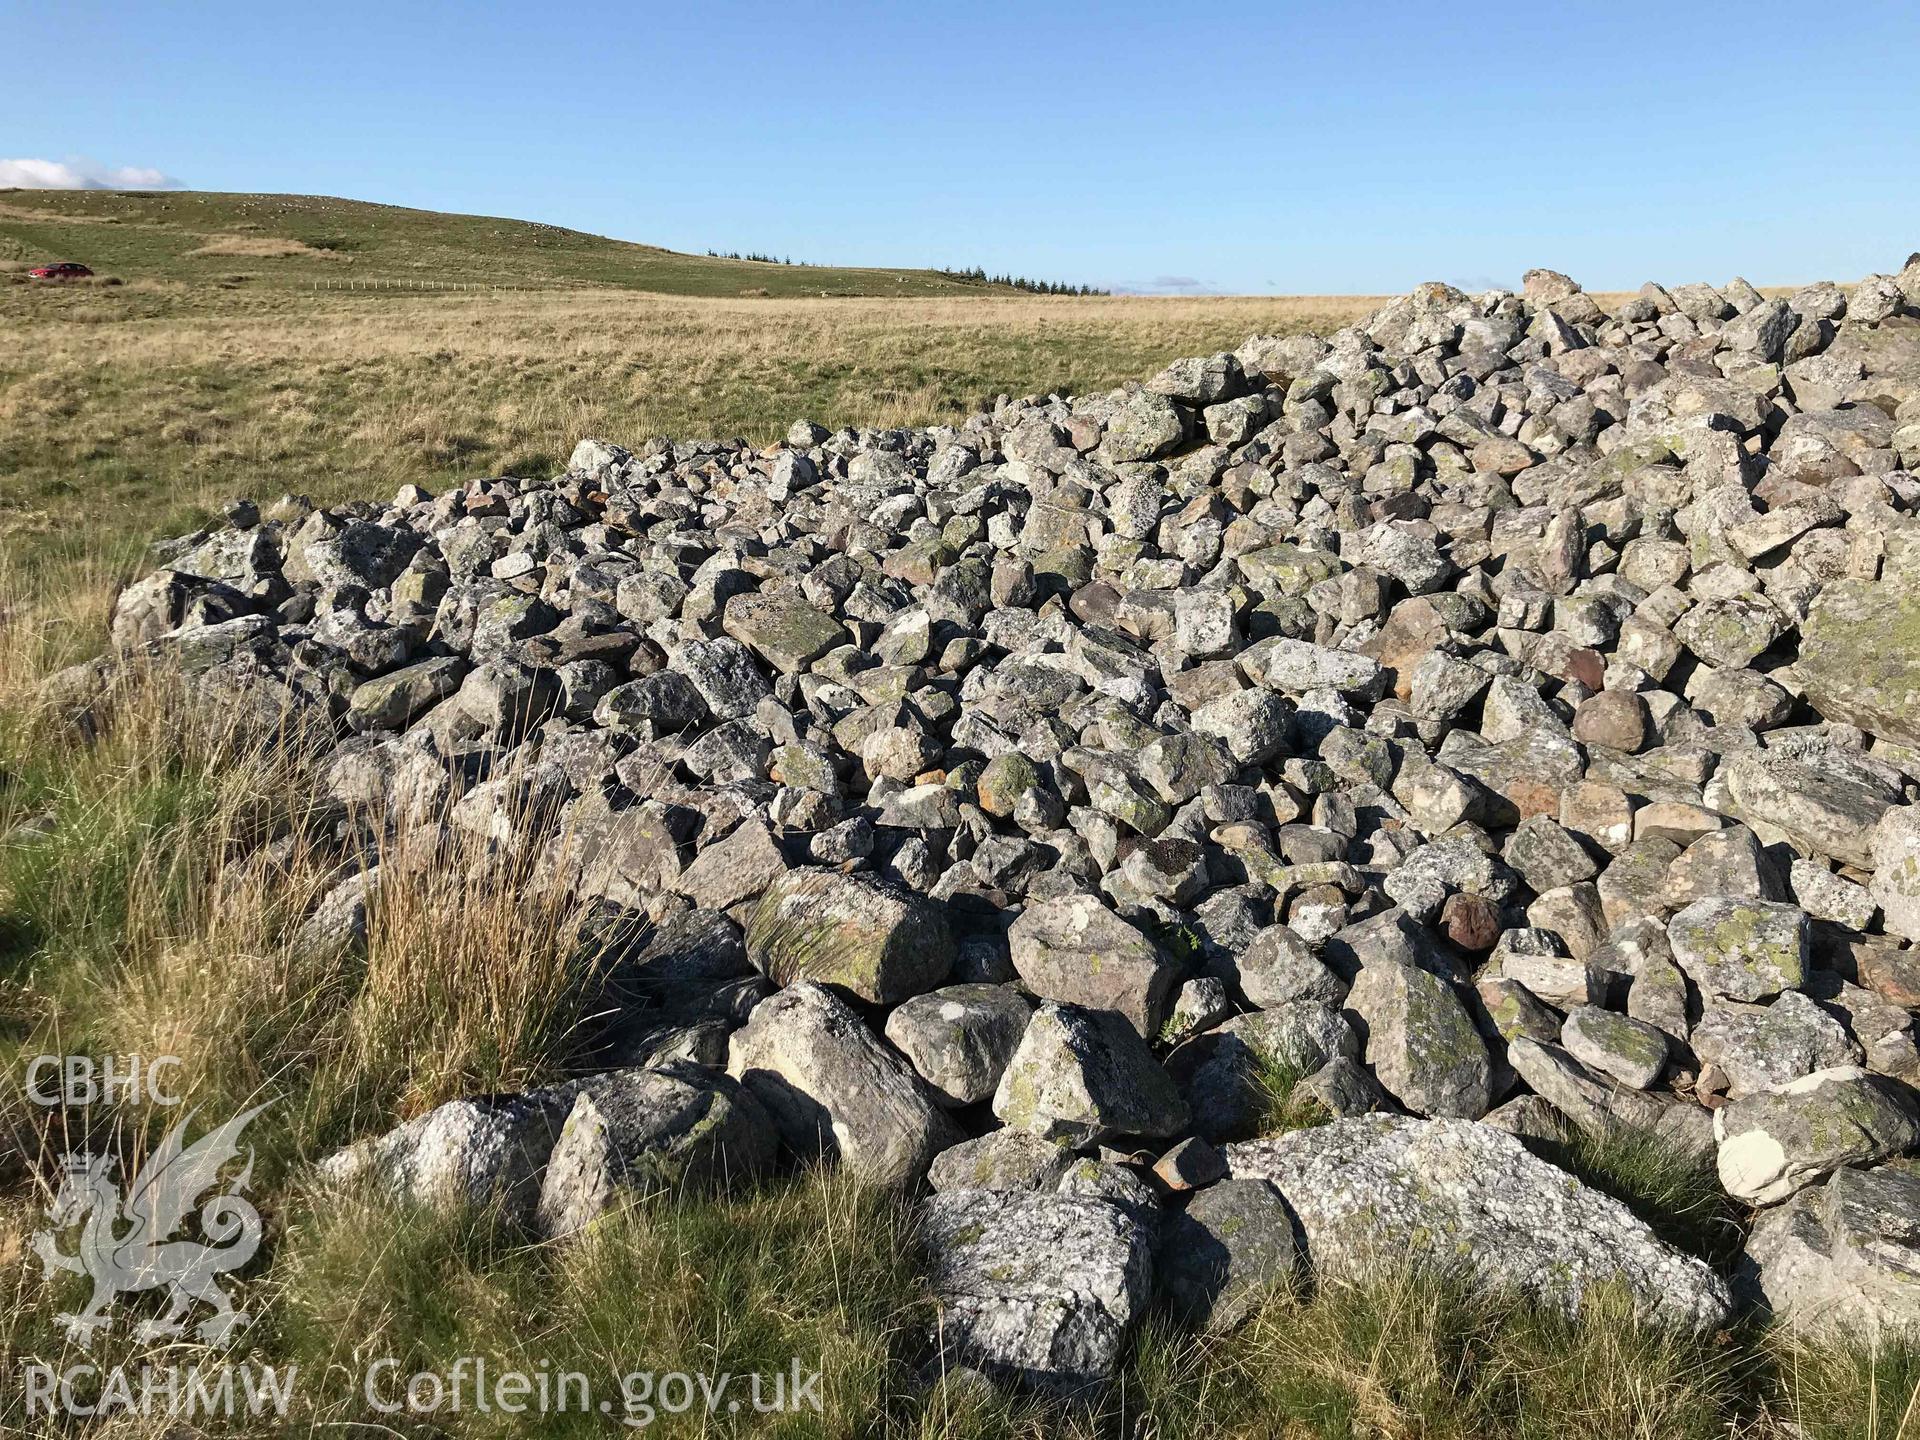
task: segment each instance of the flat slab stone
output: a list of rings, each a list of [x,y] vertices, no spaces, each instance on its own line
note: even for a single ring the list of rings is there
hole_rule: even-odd
[[[746,937],[749,959],[779,984],[802,978],[837,986],[870,1003],[892,1005],[940,985],[952,967],[955,945],[941,909],[922,896],[867,873],[844,874],[830,869],[810,867],[781,874],[768,885],[750,915]]]
[[[1896,581],[1841,580],[1828,584],[1814,601],[1802,628],[1797,671],[1808,699],[1828,719],[1843,721],[1882,737],[1908,744],[1920,744],[1920,591]]]
[[[725,631],[776,668],[787,673],[799,672],[829,650],[848,642],[848,632],[838,621],[813,606],[798,592],[738,594],[727,602],[722,618]]]
[[[1529,1152],[1514,1136],[1490,1126],[1457,1119],[1422,1120],[1373,1114],[1226,1148],[1231,1175],[1273,1183],[1302,1227],[1309,1266],[1319,1275],[1361,1279],[1416,1259],[1458,1269],[1488,1294],[1515,1293],[1573,1315],[1590,1289],[1609,1284],[1623,1286],[1642,1318],[1697,1332],[1721,1326],[1730,1311],[1727,1287],[1706,1264],[1668,1246],[1625,1207]]]

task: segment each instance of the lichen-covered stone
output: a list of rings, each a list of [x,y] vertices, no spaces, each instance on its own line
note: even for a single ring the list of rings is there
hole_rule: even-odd
[[[768,1111],[787,1146],[803,1159],[833,1154],[871,1184],[904,1187],[920,1182],[936,1154],[961,1137],[904,1061],[877,1039],[852,1007],[819,984],[800,981],[760,1003],[729,1044],[728,1071]]]
[[[1911,584],[1893,580],[1842,579],[1826,586],[1814,601],[1803,624],[1798,674],[1809,699],[1826,715],[1902,744],[1920,744],[1920,597]]]
[[[1227,1148],[1232,1176],[1272,1182],[1301,1225],[1308,1264],[1316,1275],[1345,1281],[1391,1274],[1410,1261],[1461,1274],[1486,1294],[1514,1293],[1573,1315],[1596,1287],[1618,1286],[1645,1319],[1693,1331],[1714,1330],[1730,1312],[1726,1286],[1707,1265],[1666,1245],[1624,1206],[1531,1154],[1515,1137],[1488,1126],[1464,1120],[1366,1116]]]
[[[954,944],[942,910],[921,897],[870,874],[807,868],[786,872],[769,885],[753,909],[747,928],[747,952],[755,965],[781,984],[800,977],[840,987],[871,1004],[894,1004],[938,986],[952,968]]]
[[[1809,923],[1805,912],[1793,905],[1730,897],[1697,900],[1674,916],[1667,929],[1673,958],[1703,992],[1741,1001],[1759,1001],[1802,985],[1806,976]]]
[[[1116,1373],[1133,1324],[1145,1312],[1152,1286],[1152,1240],[1147,1227],[1117,1204],[1079,1196],[986,1190],[949,1190],[929,1198],[920,1225],[930,1260],[928,1283],[939,1311],[933,1338],[950,1362],[973,1367],[994,1378],[1061,1395],[1084,1395]]]
[[[1226,1179],[1201,1191],[1165,1226],[1158,1254],[1159,1286],[1174,1310],[1185,1322],[1210,1333],[1223,1333],[1240,1325],[1269,1293],[1293,1280],[1298,1262],[1292,1220],[1277,1190],[1263,1179]]]
[[[1114,1136],[1162,1137],[1176,1134],[1188,1121],[1187,1107],[1176,1087],[1136,1031],[1119,1013],[1049,1002],[1035,1012],[1002,1075],[993,1099],[993,1113],[1008,1126],[1082,1147]]]
[[[965,1106],[991,1097],[1032,1016],[1029,1002],[1010,986],[969,984],[944,987],[912,998],[897,1006],[886,1019],[885,1037],[905,1055],[936,1094],[951,1105]]]
[[[1806,1189],[1758,1218],[1745,1249],[1739,1280],[1762,1302],[1776,1323],[1815,1339],[1875,1345],[1920,1333],[1920,1175],[1898,1166],[1865,1169],[1848,1166],[1836,1170],[1824,1185]]]
[[[1012,1127],[1001,1127],[975,1139],[962,1141],[939,1153],[929,1170],[928,1183],[936,1191],[968,1189],[993,1190],[1053,1190],[1075,1158],[1073,1151],[1061,1144]]]
[[[1477,1119],[1492,1103],[1492,1064],[1484,1044],[1464,1005],[1446,982],[1425,971],[1406,965],[1379,963],[1362,969],[1345,1000],[1345,1008],[1359,1018],[1365,1029],[1365,1058],[1380,1083],[1404,1106],[1417,1113]]]
[[[369,1181],[394,1201],[451,1215],[475,1213],[496,1205],[508,1216],[525,1219],[538,1201],[544,1168],[572,1099],[565,1091],[544,1091],[521,1096],[481,1097],[449,1101],[381,1136],[353,1145],[322,1160],[319,1173],[336,1185]]]
[[[728,633],[782,672],[796,673],[848,638],[845,627],[792,591],[733,596],[726,604],[723,622]]]
[[[1115,1011],[1125,1016],[1143,1038],[1157,1035],[1180,972],[1168,955],[1148,937],[1093,896],[1075,895],[1030,904],[1009,927],[1008,941],[1013,964],[1023,982],[1038,996],[1075,1005]]]
[[[779,1142],[772,1123],[759,1104],[732,1079],[699,1066],[680,1063],[653,1069],[612,1072],[573,1085],[574,1101],[547,1162],[535,1218],[542,1233],[555,1237],[575,1233],[600,1214],[622,1190],[639,1193],[703,1189],[749,1182],[772,1167]]]
[[[1774,1204],[1844,1165],[1868,1164],[1920,1146],[1920,1102],[1909,1087],[1851,1065],[1820,1070],[1773,1090],[1735,1100],[1714,1112],[1718,1173],[1728,1193],[1755,1204]]]

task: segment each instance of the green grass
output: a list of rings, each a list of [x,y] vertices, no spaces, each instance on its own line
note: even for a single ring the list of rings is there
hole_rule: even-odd
[[[1327,1123],[1332,1117],[1317,1100],[1295,1093],[1305,1074],[1298,1067],[1264,1053],[1260,1057],[1254,1080],[1259,1094],[1259,1109],[1254,1138],[1269,1138]]]
[[[1677,1248],[1724,1268],[1737,1255],[1743,1240],[1743,1210],[1721,1187],[1710,1157],[1691,1156],[1670,1143],[1648,1133],[1620,1130],[1599,1136],[1576,1130],[1564,1146],[1543,1146],[1546,1157],[1634,1210],[1660,1237]]]
[[[864,296],[909,297],[1009,293],[1007,287],[959,280],[930,270],[776,264],[687,254],[529,221],[443,213],[320,196],[204,192],[0,190],[0,264],[75,260],[122,280],[173,280],[217,284],[243,274],[247,284],[272,286],[450,284],[505,287],[606,286],[690,296]],[[935,263],[959,263],[957,257],[928,257]]]

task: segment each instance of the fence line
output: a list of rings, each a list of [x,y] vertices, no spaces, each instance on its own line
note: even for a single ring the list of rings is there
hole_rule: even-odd
[[[455,282],[401,278],[328,278],[310,280],[310,288],[314,291],[420,293],[460,293],[501,291],[516,292],[544,292],[596,287],[592,282],[544,285],[509,283]]]

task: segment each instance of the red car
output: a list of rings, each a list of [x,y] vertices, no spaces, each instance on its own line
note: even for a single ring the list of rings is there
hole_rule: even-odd
[[[61,281],[90,277],[94,274],[89,267],[75,262],[62,262],[35,268],[27,271],[31,279]]]

